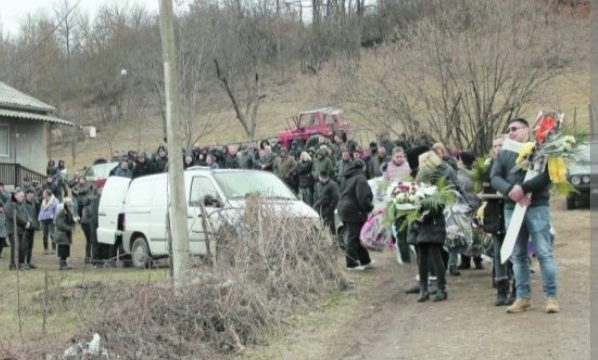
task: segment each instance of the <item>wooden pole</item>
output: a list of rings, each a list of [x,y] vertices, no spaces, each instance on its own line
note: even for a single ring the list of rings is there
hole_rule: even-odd
[[[595,119],[595,115],[594,113],[592,104],[589,104],[588,106],[589,114],[590,126],[590,130],[592,135],[595,135],[598,130],[597,125]]]
[[[162,43],[165,86],[165,99],[167,130],[167,142],[170,153],[168,171],[168,180],[169,202],[168,206],[170,223],[169,224],[172,240],[172,269],[173,279],[176,286],[182,285],[184,278],[190,269],[189,246],[187,227],[187,210],[185,198],[185,188],[183,164],[183,160],[179,153],[183,143],[182,138],[179,85],[179,79],[175,43],[174,20],[172,0],[160,0],[160,30]]]

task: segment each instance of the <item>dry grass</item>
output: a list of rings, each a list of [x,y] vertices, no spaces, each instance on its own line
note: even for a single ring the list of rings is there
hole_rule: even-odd
[[[286,127],[285,119],[303,110],[326,105],[339,106],[331,102],[333,90],[336,86],[342,86],[340,81],[333,75],[334,71],[322,71],[319,77],[299,76],[281,85],[273,83],[267,84],[264,91],[268,96],[260,106],[257,138],[274,137],[278,131]],[[589,126],[589,113],[588,108],[589,100],[590,74],[588,69],[582,69],[569,71],[557,77],[551,86],[543,88],[535,97],[535,101],[527,106],[522,115],[529,119],[534,119],[538,111],[558,108],[565,112],[567,120],[573,123],[574,112],[578,125]],[[154,114],[146,119],[143,125],[127,123],[119,130],[114,142],[114,148],[121,150],[155,150],[162,142],[161,119]],[[96,139],[88,139],[78,145],[78,154],[75,165],[70,155],[70,149],[55,146],[53,152],[55,158],[64,159],[72,169],[78,169],[90,164],[98,157],[109,157],[110,154],[105,133],[101,128]],[[223,144],[242,141],[246,138],[223,93],[220,106],[221,111],[213,116],[215,121],[220,123],[218,130],[210,133],[200,140],[201,145],[214,141]],[[366,144],[373,140],[380,129],[375,129],[361,116],[354,112],[345,112],[344,117],[356,127],[355,139],[362,144]],[[361,111],[367,116],[367,110],[357,109]],[[364,55],[365,60],[374,54]]]
[[[66,272],[48,271],[49,287],[44,291],[44,271],[11,272],[2,279],[4,287],[13,291],[4,292],[0,318],[4,324],[0,333],[0,354],[18,354],[23,358],[38,358],[47,354],[61,354],[70,342],[88,342],[94,332],[100,334],[109,353],[114,357],[152,359],[218,358],[263,342],[264,335],[291,323],[296,315],[336,297],[339,291],[347,288],[347,282],[341,273],[335,246],[327,232],[316,231],[311,220],[301,221],[287,217],[285,211],[276,212],[257,198],[249,203],[244,223],[240,224],[241,234],[222,232],[216,237],[217,252],[212,265],[204,265],[193,269],[183,287],[175,288],[165,278],[165,269],[148,271],[108,269]],[[21,305],[17,306],[16,275],[20,275]],[[53,267],[48,261],[37,261],[41,268]],[[77,257],[74,265],[80,265],[81,258]],[[78,245],[74,251],[82,251]],[[38,246],[36,258],[40,258]]]
[[[103,304],[106,297],[100,290],[111,287],[126,286],[143,283],[153,283],[166,280],[167,274],[166,269],[158,269],[141,272],[124,268],[94,269],[83,265],[84,251],[84,236],[78,228],[74,237],[71,262],[75,269],[67,272],[58,271],[58,260],[53,256],[44,256],[41,235],[36,232],[36,241],[33,254],[33,261],[39,269],[21,272],[8,271],[8,257],[10,249],[4,249],[3,257],[0,261],[0,323],[0,348],[29,347],[33,348],[37,344],[51,343],[64,344],[86,319],[104,311]],[[48,291],[44,291],[47,275]],[[46,303],[44,303],[45,294],[48,294]],[[20,284],[17,288],[17,276]],[[20,295],[20,307],[17,300]]]

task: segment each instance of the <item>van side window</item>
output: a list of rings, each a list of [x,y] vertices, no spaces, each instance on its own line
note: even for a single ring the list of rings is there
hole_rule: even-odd
[[[218,191],[217,190],[211,179],[204,177],[194,177],[192,181],[191,188],[190,196],[189,205],[195,207],[200,207],[200,204],[203,200],[206,195],[210,195],[215,199],[219,199]]]

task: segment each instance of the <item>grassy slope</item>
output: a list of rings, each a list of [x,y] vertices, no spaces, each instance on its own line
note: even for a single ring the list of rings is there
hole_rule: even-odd
[[[329,79],[324,75],[319,79],[307,76],[288,80],[284,85],[266,84],[263,91],[267,96],[260,106],[258,117],[257,139],[273,136],[286,126],[285,118],[304,110],[328,104],[326,95],[316,90],[319,82],[334,82],[334,79]],[[535,102],[527,107],[523,115],[529,119],[534,119],[539,110],[550,110],[558,108],[565,112],[567,120],[573,123],[573,115],[575,110],[578,125],[589,124],[589,96],[590,76],[589,71],[578,70],[560,76],[548,87],[543,88],[536,96]],[[143,124],[126,123],[122,126],[113,143],[114,149],[127,150],[154,150],[161,144],[162,134],[160,117],[154,115],[147,117]],[[223,144],[245,140],[243,131],[232,110],[224,93],[222,92],[221,111],[213,115],[213,121],[218,124],[216,129],[200,140],[201,145],[214,141]],[[78,146],[78,153],[75,165],[68,148],[54,147],[55,158],[64,159],[71,168],[78,169],[93,162],[99,156],[109,157],[109,149],[107,141],[108,134],[99,129],[98,137],[81,142]],[[344,117],[358,128],[366,126],[362,119],[354,114],[345,113]],[[370,132],[358,131],[355,136],[358,141],[366,144],[373,137]]]

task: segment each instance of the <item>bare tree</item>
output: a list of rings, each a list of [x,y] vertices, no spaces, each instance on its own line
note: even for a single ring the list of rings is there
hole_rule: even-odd
[[[216,71],[218,79],[221,83],[227,94],[231,102],[236,115],[237,120],[240,122],[249,141],[255,140],[255,134],[257,126],[257,114],[260,102],[266,96],[261,94],[259,75],[257,71],[253,80],[247,92],[244,109],[232,87],[230,81],[223,73],[219,65],[217,60],[215,60]]]
[[[346,72],[343,89],[352,84],[354,91],[343,91],[346,101],[361,109],[377,109],[367,121],[401,132],[413,133],[422,128],[455,147],[471,149],[479,153],[486,152],[494,135],[502,130],[505,120],[520,114],[534,99],[535,93],[558,75],[564,67],[574,63],[577,49],[573,46],[574,29],[568,21],[555,17],[534,3],[492,0],[461,0],[416,24],[404,35],[405,41],[378,53],[366,70],[362,67],[357,75]],[[359,83],[360,78],[374,79]],[[546,16],[550,18],[549,22],[544,21]]]

